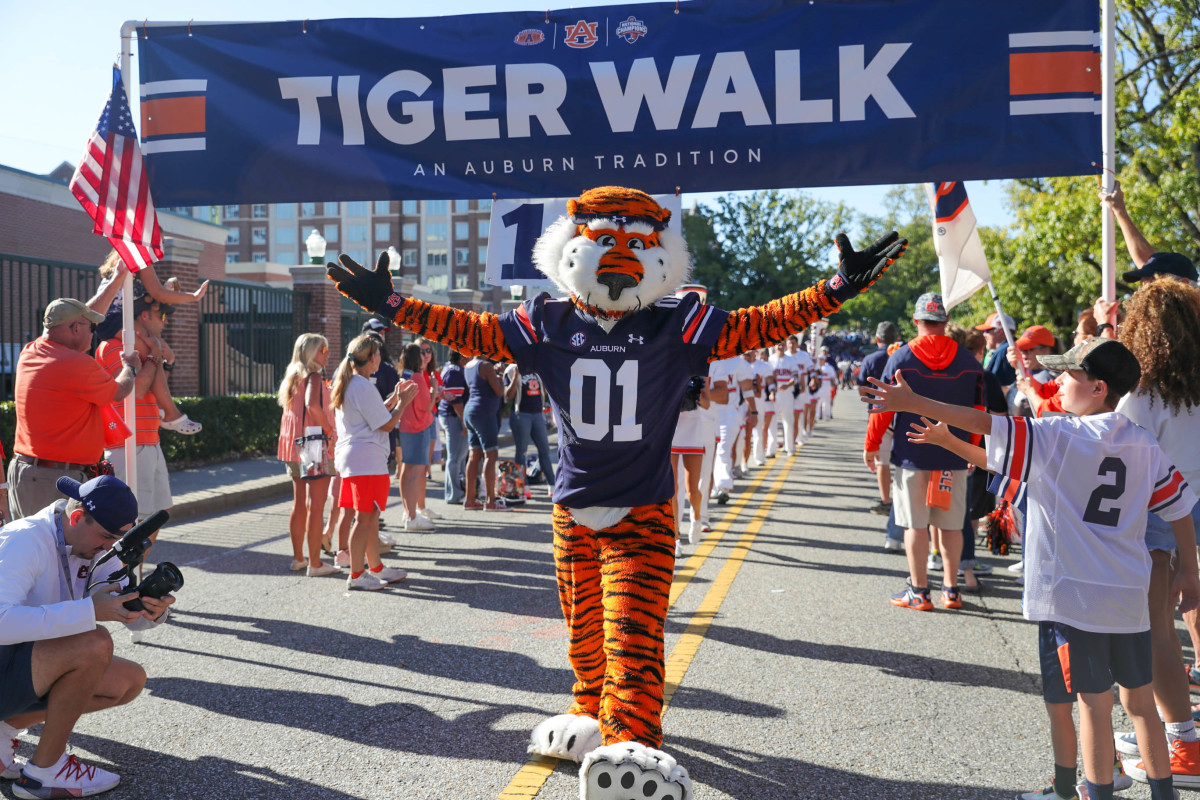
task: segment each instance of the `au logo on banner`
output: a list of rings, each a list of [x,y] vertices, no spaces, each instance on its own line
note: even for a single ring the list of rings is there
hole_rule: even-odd
[[[553,284],[533,265],[532,256],[534,243],[546,228],[561,216],[567,216],[567,198],[521,199],[497,200],[493,203],[485,274],[488,284],[504,286],[518,285],[536,288],[552,288]],[[653,196],[660,205],[671,212],[670,225],[681,226],[681,199],[677,194]]]

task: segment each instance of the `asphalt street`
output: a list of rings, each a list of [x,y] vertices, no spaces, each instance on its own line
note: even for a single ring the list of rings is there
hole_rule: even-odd
[[[553,576],[548,501],[539,498],[511,513],[469,512],[429,503],[446,517],[432,533],[404,533],[396,497],[384,517],[398,545],[385,561],[409,570],[409,578],[388,591],[346,593],[344,578],[308,578],[288,571],[287,502],[273,502],[166,527],[152,558],[179,564],[186,579],[171,622],[135,644],[119,625],[114,631],[117,654],[143,663],[150,677],[144,695],[126,707],[84,717],[72,738],[77,754],[121,773],[124,782],[108,798],[417,798],[421,799],[578,798],[575,764],[527,765],[527,733],[541,719],[567,709],[571,680]],[[1020,618],[1019,591],[1004,568],[1012,558],[988,558],[998,568],[980,596],[966,595],[963,610],[923,613],[890,607],[886,597],[904,586],[905,559],[882,550],[884,520],[866,511],[879,498],[860,457],[866,414],[853,393],[842,391],[835,404],[837,419],[820,423],[815,438],[792,458],[779,457],[740,482],[729,505],[712,507],[716,529],[681,559],[668,626],[668,694],[664,745],[693,775],[696,800],[796,798],[1003,798],[1048,784],[1052,769],[1048,730],[1039,690],[1035,627]],[[20,755],[32,754],[37,728],[22,739]],[[1123,796],[1150,797],[1138,784]]]

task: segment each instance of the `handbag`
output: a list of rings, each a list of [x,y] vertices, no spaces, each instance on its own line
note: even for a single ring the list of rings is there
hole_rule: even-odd
[[[294,440],[297,450],[299,464],[300,480],[313,480],[328,477],[326,472],[327,458],[326,437],[323,429],[319,426],[306,426],[306,403],[302,412],[302,427],[304,435]],[[318,397],[323,408],[323,391]]]

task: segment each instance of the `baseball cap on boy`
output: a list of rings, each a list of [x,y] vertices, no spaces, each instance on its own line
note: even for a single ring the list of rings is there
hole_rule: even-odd
[[[1094,379],[1104,380],[1110,389],[1124,395],[1137,386],[1141,376],[1140,366],[1135,356],[1120,341],[1099,337],[1088,340],[1072,348],[1062,355],[1046,355],[1038,358],[1042,366],[1055,371],[1082,370]]]
[[[948,315],[944,306],[943,300],[940,294],[930,292],[920,295],[916,303],[913,319],[926,321],[943,322],[948,320]]]
[[[976,330],[982,331],[995,330],[1001,329],[1001,318],[1003,321],[1003,326],[1011,331],[1015,329],[1015,321],[1010,315],[997,312],[993,312],[988,315],[983,324],[974,326]]]
[[[1173,252],[1156,252],[1150,256],[1140,269],[1125,272],[1122,277],[1126,283],[1133,283],[1143,279],[1163,274],[1172,275],[1196,282],[1198,276],[1197,269],[1190,259],[1181,254]]]
[[[1056,340],[1052,332],[1044,326],[1038,325],[1034,325],[1027,328],[1016,342],[1016,346],[1022,350],[1028,350],[1036,346],[1054,347]],[[1044,363],[1044,359],[1040,359]]]
[[[104,320],[104,316],[92,310],[82,302],[73,298],[59,298],[52,301],[45,309],[43,320],[44,328],[48,329],[71,322],[81,317],[85,318],[92,323],[98,323]]]
[[[109,533],[120,534],[125,526],[135,522],[138,514],[137,502],[133,493],[125,483],[110,475],[102,475],[83,483],[65,476],[57,479],[56,486],[60,492],[70,498],[80,501],[84,510]]]
[[[362,333],[377,332],[382,332],[388,329],[388,324],[382,320],[376,317],[371,317],[362,325]]]

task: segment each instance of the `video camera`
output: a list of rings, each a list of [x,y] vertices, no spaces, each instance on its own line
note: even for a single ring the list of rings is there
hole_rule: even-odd
[[[96,563],[96,568],[114,556],[123,563],[123,567],[111,576],[111,580],[118,581],[128,576],[129,583],[124,592],[137,591],[139,597],[123,603],[124,607],[133,611],[145,610],[140,597],[160,598],[177,590],[184,585],[184,579],[178,567],[169,562],[162,562],[135,587],[134,571],[141,563],[153,543],[151,536],[169,520],[169,512],[161,510],[134,526],[115,543],[109,552]]]

